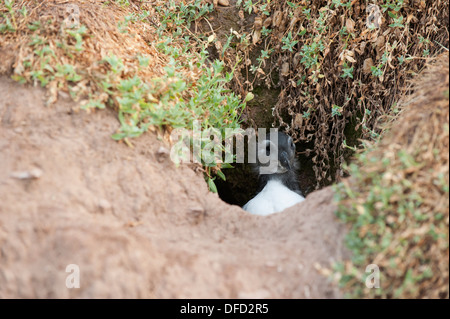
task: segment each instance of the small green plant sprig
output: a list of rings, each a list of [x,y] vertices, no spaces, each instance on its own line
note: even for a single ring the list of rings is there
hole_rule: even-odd
[[[399,12],[403,5],[404,1],[405,0],[385,0],[385,4],[381,4],[382,11],[385,12],[388,10],[392,10],[396,12]]]
[[[25,4],[19,9],[15,10],[14,8],[15,0],[0,0],[4,3],[7,12],[0,14],[0,18],[4,19],[4,23],[1,23],[0,24],[0,34],[7,33],[5,32],[10,32],[15,33],[18,28],[18,23],[21,23],[20,16],[24,19],[28,17],[28,11]]]
[[[371,66],[371,71],[373,76],[379,78],[380,78],[384,75],[384,71],[386,67],[390,53],[386,50],[382,55],[380,63],[376,66]]]
[[[295,46],[299,41],[297,40],[293,40],[293,36],[291,31],[290,30],[286,36],[282,38],[282,44],[283,42],[282,50],[287,50],[291,52],[293,52],[293,49]]]
[[[423,50],[423,57],[428,57],[430,54],[429,46],[430,44],[430,40],[423,37],[424,36],[419,36],[419,43],[420,45],[424,45],[426,47]]]
[[[390,11],[388,13],[391,18],[393,19],[393,23],[389,24],[389,28],[390,27],[396,28],[394,27],[403,28],[405,27],[403,23],[402,23],[404,18],[402,17],[404,16],[400,15],[398,16],[397,14]]]
[[[348,78],[346,77],[353,79],[353,76],[354,66],[348,66],[347,62],[344,62],[343,67],[343,74],[340,76],[343,78]]]
[[[160,22],[160,26],[158,30],[158,35],[161,37],[165,31],[170,29],[177,31],[173,34],[180,37],[184,30],[186,30],[190,28],[191,23],[199,19],[206,14],[212,12],[214,8],[213,4],[206,4],[201,0],[196,0],[192,3],[185,4],[182,2],[178,4],[174,0],[170,0],[164,5],[155,7],[156,11],[160,14],[161,18]]]
[[[307,69],[311,68],[315,66],[319,65],[319,54],[323,51],[325,47],[321,39],[319,38],[315,38],[312,42],[312,43],[308,45],[306,44],[302,46],[300,53],[302,58],[300,61]]]
[[[349,1],[343,2],[340,0],[332,0],[332,5],[331,3],[330,8],[335,9],[341,7],[343,7],[349,9],[351,7],[352,1]]]
[[[14,3],[14,0],[3,0],[7,10],[7,13],[1,15],[5,19],[5,23],[1,24],[0,25],[0,33],[11,32],[15,32],[16,29],[17,31],[17,26],[14,9],[13,7]]]
[[[386,0],[384,4],[381,4],[382,11],[384,12],[388,11],[388,15],[393,19],[393,23],[389,24],[390,27],[396,28],[396,27],[400,28],[404,28],[403,21],[404,17],[403,16],[399,14],[399,12],[403,5],[404,1],[405,0]]]

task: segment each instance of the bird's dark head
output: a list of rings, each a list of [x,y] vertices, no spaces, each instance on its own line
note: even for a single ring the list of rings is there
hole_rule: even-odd
[[[265,139],[258,143],[258,163],[260,174],[282,174],[297,169],[297,163],[295,159],[295,145],[292,138],[284,133],[280,132],[274,132],[267,134]]]

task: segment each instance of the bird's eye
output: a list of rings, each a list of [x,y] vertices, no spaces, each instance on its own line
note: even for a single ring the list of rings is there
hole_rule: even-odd
[[[291,139],[290,143],[290,147],[293,149],[295,149],[295,145]]]

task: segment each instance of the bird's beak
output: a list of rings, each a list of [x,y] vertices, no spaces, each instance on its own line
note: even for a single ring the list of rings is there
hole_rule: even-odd
[[[291,165],[289,160],[288,155],[284,150],[280,155],[280,162],[281,166],[287,169],[287,170],[291,170]]]

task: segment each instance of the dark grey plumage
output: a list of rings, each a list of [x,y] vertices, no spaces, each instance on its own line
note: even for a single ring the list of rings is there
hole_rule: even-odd
[[[243,209],[253,214],[263,216],[282,211],[287,208],[303,201],[304,199],[299,188],[297,173],[298,163],[295,159],[295,147],[292,138],[281,132],[276,132],[276,134],[268,134],[264,140],[258,143],[256,168],[259,178],[260,187],[257,195],[244,205]]]
[[[272,174],[259,174],[259,169],[265,165],[258,162],[254,165],[254,169],[258,176],[259,183],[258,192],[262,190],[270,180],[279,180],[280,182],[291,190],[302,196],[303,195],[299,187],[298,174],[299,164],[295,156],[295,145],[291,137],[282,132],[277,132],[278,141],[278,159],[281,165],[285,167],[285,171],[276,172]],[[270,133],[266,135],[266,140],[270,140]],[[287,152],[284,159],[283,152]],[[266,156],[267,154],[270,150],[266,149]]]

